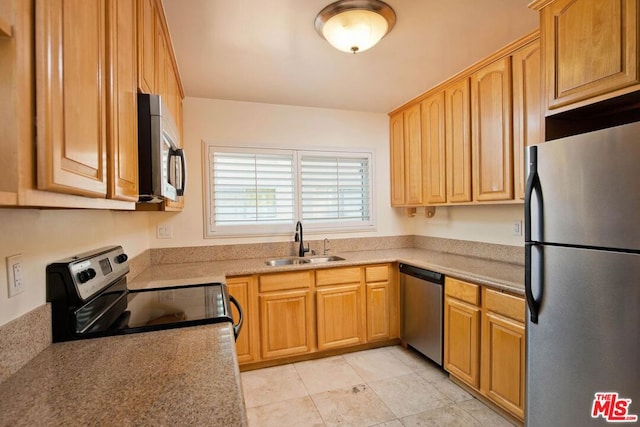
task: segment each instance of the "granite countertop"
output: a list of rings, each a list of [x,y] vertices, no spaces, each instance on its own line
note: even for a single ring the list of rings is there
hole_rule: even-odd
[[[225,323],[52,344],[0,385],[0,426],[88,425],[175,425],[246,426],[247,422],[232,329]]]
[[[377,263],[401,262],[442,273],[446,275],[522,295],[524,294],[524,266],[485,259],[422,249],[390,249],[386,250],[377,250],[334,253],[330,254],[344,257],[345,261],[279,266],[267,266],[264,258],[257,258],[188,263],[158,264],[150,266],[127,285],[133,289],[181,285],[224,281],[226,276],[237,276],[309,269],[327,268]]]

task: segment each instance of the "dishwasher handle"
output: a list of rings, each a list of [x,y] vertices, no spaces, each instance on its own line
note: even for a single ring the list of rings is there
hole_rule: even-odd
[[[409,275],[424,280],[441,285],[444,284],[444,276],[443,274],[428,270],[401,263],[399,265],[399,269],[400,273]]]

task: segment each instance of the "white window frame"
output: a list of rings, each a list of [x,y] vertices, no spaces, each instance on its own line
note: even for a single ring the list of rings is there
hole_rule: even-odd
[[[308,155],[342,157],[367,157],[369,161],[369,221],[344,221],[317,223],[303,221],[305,235],[318,233],[353,232],[375,231],[376,227],[375,213],[376,209],[375,190],[375,160],[373,151],[364,149],[334,149],[328,150],[312,148],[306,148],[302,150],[295,149],[221,145],[208,141],[203,141],[202,148],[203,169],[204,231],[204,238],[219,238],[235,236],[264,236],[287,235],[292,234],[297,220],[301,219],[301,183],[300,160],[303,155]],[[211,181],[211,166],[209,160],[211,150],[242,153],[292,153],[294,162],[293,166],[294,180],[294,218],[291,224],[254,225],[232,226],[234,225],[218,226],[214,223],[213,213]]]

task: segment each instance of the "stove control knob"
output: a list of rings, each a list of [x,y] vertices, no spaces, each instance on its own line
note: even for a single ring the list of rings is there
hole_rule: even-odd
[[[117,264],[121,264],[127,261],[128,260],[128,256],[127,255],[123,253],[124,254],[120,254],[115,257],[115,261]]]
[[[82,271],[77,274],[77,278],[80,283],[85,283],[97,276],[96,275],[96,271],[92,268],[88,268],[88,269]]]

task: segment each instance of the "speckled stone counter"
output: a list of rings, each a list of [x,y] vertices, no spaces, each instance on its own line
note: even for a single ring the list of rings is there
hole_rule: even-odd
[[[52,344],[0,385],[0,426],[94,425],[106,426],[141,425],[179,425],[246,426],[247,422],[232,330],[228,323]]]
[[[258,258],[186,263],[162,264],[151,265],[127,285],[131,288],[144,288],[224,281],[225,276],[235,276],[307,269],[327,268],[375,263],[402,262],[423,268],[434,270],[449,276],[524,295],[524,266],[485,259],[423,249],[387,249],[378,250],[331,253],[345,258],[345,260],[325,263],[303,264],[283,266],[267,266],[265,262],[267,258]]]

